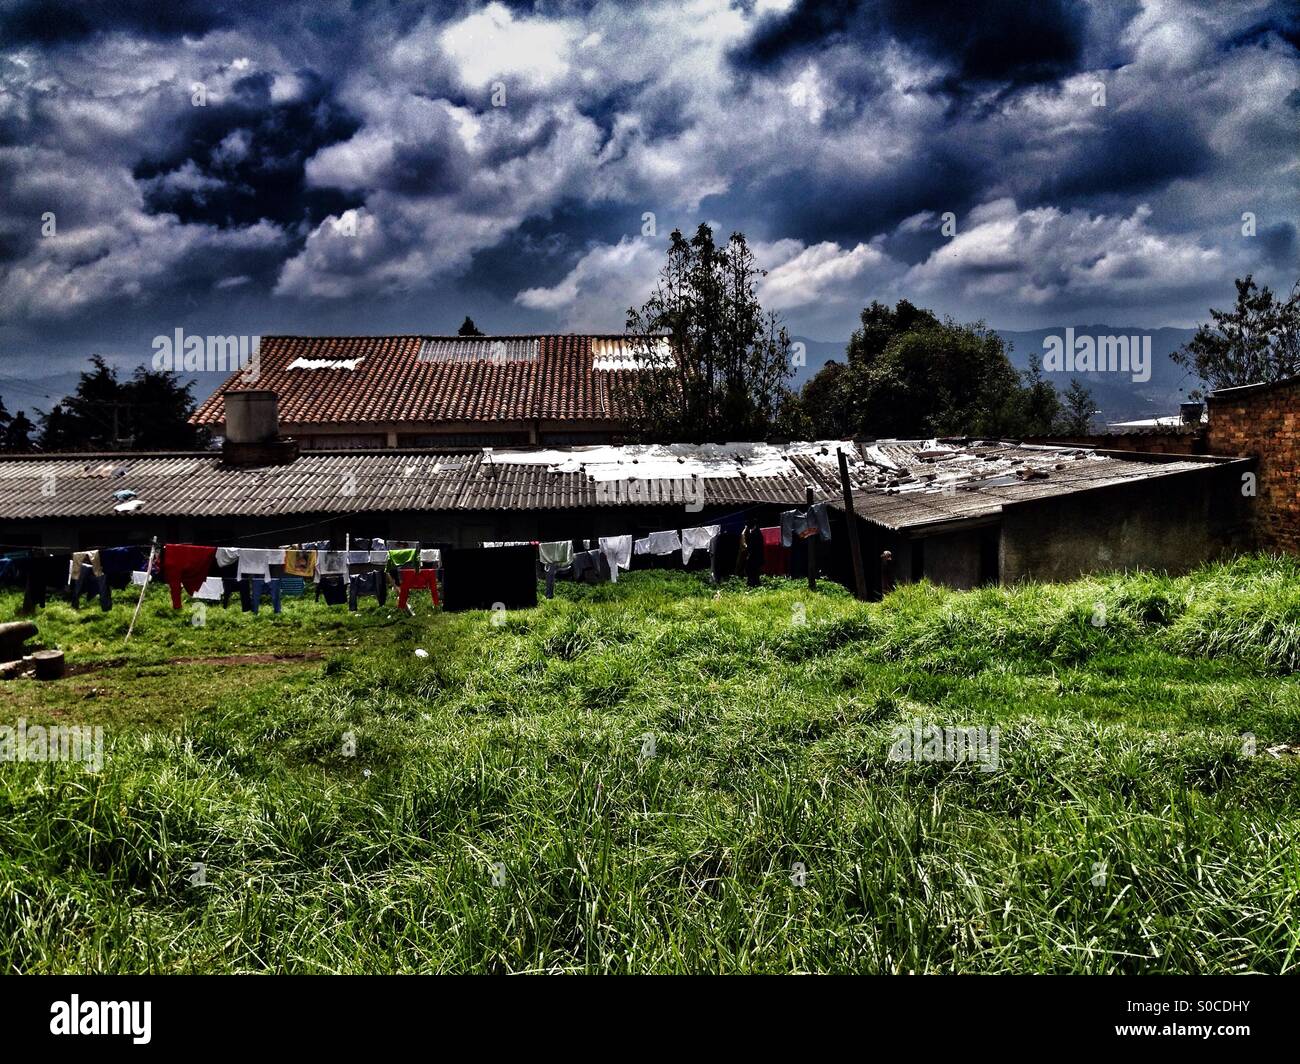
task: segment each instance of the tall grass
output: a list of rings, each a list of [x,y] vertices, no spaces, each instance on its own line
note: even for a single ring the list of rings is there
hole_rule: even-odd
[[[279,621],[230,619],[195,630],[159,607],[146,646],[122,651],[112,615],[84,623],[53,610],[44,624],[55,642],[129,664],[273,643],[331,646],[329,660],[225,694],[213,707],[157,724],[113,727],[104,770],[35,763],[0,765],[0,956],[11,971],[488,971],[1283,972],[1297,969],[1300,844],[1296,758],[1267,748],[1300,743],[1300,570],[1293,559],[1247,558],[1177,578],[1132,574],[957,594],[927,585],[905,587],[880,604],[861,604],[830,584],[813,593],[793,581],[715,589],[693,574],[632,574],[613,587],[562,587],[558,599],[496,620],[488,614],[347,617],[298,602]],[[888,760],[895,727],[914,721],[999,728],[999,766]]]

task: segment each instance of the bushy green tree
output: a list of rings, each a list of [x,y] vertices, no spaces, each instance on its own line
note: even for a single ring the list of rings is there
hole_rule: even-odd
[[[1192,339],[1171,356],[1175,362],[1195,373],[1210,390],[1279,380],[1300,374],[1300,280],[1286,300],[1279,299],[1267,286],[1259,288],[1249,274],[1243,279],[1236,279],[1237,300],[1231,311],[1209,308],[1212,323],[1201,323]]]
[[[191,383],[181,384],[175,375],[140,367],[124,382],[99,354],[91,357],[91,367],[80,375],[76,389],[41,417],[40,450],[48,451],[119,450],[186,450],[206,447],[210,439],[206,430],[188,424],[196,406]]]
[[[1037,360],[1023,373],[1014,369],[1001,338],[981,322],[962,324],[902,300],[893,308],[875,301],[865,309],[847,347],[845,363],[829,362],[804,386],[801,400],[817,435],[914,438],[951,435],[1016,437],[1046,435],[1058,430],[1062,407],[1059,393],[1043,376]]]
[[[33,447],[31,436],[35,426],[23,410],[11,415],[0,397],[0,452],[19,453],[30,451]]]
[[[775,433],[777,420],[789,396],[785,382],[793,371],[790,336],[776,314],[764,312],[757,297],[757,281],[762,275],[742,233],[734,233],[724,245],[716,245],[711,228],[703,223],[689,240],[677,229],[670,236],[667,257],[653,294],[641,308],[629,308],[626,330],[641,368],[623,375],[620,384],[632,414],[634,435],[643,440],[695,442],[763,439]]]
[[[1061,404],[1060,430],[1061,434],[1077,436],[1090,434],[1092,427],[1092,419],[1096,412],[1096,402],[1091,392],[1079,379],[1072,378]]]

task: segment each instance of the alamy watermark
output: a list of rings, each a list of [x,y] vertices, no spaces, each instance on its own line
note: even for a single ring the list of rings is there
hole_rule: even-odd
[[[177,328],[172,335],[157,335],[152,342],[154,353],[152,365],[155,372],[192,373],[208,372],[227,374],[242,371],[242,381],[253,385],[260,377],[260,336],[238,335],[185,335],[183,328]]]
[[[897,725],[891,731],[891,744],[888,756],[889,762],[919,762],[978,763],[982,772],[992,772],[1000,768],[999,751],[1000,728],[996,727],[972,726],[957,727],[927,724],[917,718],[908,723]]]
[[[1064,329],[1064,336],[1047,336],[1044,340],[1043,369],[1047,372],[1083,373],[1102,372],[1130,374],[1134,383],[1144,383],[1150,381],[1152,369],[1152,349],[1150,336],[1076,335],[1072,326]]]
[[[73,725],[29,726],[25,718],[19,718],[16,725],[0,725],[0,762],[81,762],[91,771],[98,771],[103,767],[104,744],[104,730],[102,726]]]
[[[675,478],[635,478],[623,480],[595,481],[596,502],[603,504],[661,504],[668,505],[683,504],[687,512],[700,512],[704,506],[704,489],[700,479],[691,477]]]

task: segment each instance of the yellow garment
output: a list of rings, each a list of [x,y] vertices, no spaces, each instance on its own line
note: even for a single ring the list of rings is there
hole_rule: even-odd
[[[307,579],[313,578],[315,572],[317,551],[313,550],[285,550],[285,575],[297,576]]]

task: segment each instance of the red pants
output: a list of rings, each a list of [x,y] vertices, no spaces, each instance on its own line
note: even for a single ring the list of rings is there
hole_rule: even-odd
[[[170,587],[173,608],[181,609],[181,587],[193,596],[201,588],[207,577],[216,552],[216,547],[184,544],[168,544],[164,547],[161,568],[161,577]]]
[[[439,596],[436,570],[431,569],[423,570],[401,570],[398,600],[398,609],[405,609],[407,605],[408,593],[413,589],[427,588],[430,592],[433,605],[439,605]]]

